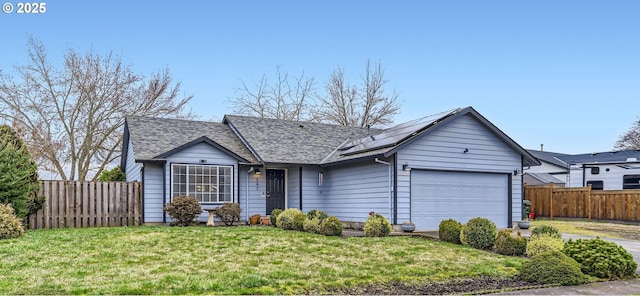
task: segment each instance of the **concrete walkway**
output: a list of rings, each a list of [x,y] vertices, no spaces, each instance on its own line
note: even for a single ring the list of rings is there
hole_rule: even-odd
[[[575,286],[565,286],[548,288],[524,290],[500,293],[490,295],[640,295],[640,279],[635,279],[601,282]]]

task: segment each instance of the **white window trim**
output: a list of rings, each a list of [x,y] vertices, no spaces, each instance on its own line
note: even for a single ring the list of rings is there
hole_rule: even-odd
[[[171,163],[169,172],[170,178],[170,190],[169,194],[172,201],[174,197],[174,166],[185,166],[187,173],[187,181],[186,185],[187,195],[189,195],[189,183],[188,166],[199,166],[218,167],[217,171],[219,172],[219,168],[229,168],[231,173],[231,182],[230,191],[231,201],[220,201],[219,191],[216,191],[218,201],[204,202],[200,201],[201,204],[208,205],[230,203],[234,203],[235,185],[234,178],[235,170],[235,166],[231,165],[207,164],[191,163]]]

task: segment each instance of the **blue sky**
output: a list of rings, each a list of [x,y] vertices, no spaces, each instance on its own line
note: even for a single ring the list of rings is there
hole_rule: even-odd
[[[26,61],[26,36],[31,35],[43,41],[53,61],[59,61],[68,47],[84,52],[91,48],[100,52],[112,50],[133,66],[135,72],[147,74],[169,67],[174,78],[182,82],[182,93],[195,96],[190,105],[204,119],[219,119],[231,111],[229,100],[237,95],[235,91],[242,79],[248,82],[259,79],[263,73],[272,74],[278,64],[292,75],[315,76],[319,89],[335,67],[343,67],[351,81],[358,80],[368,58],[384,65],[390,88],[398,91],[403,110],[396,118],[397,123],[457,107],[472,106],[525,148],[538,149],[543,142],[546,150],[567,153],[585,153],[610,150],[620,134],[629,129],[640,113],[640,1],[119,1],[44,1],[48,10],[43,14],[0,13],[0,66],[3,70]],[[4,0],[10,3],[17,7],[17,0]]]

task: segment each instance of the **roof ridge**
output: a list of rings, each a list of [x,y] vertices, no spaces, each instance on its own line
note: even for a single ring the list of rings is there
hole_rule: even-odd
[[[330,126],[345,128],[365,130],[367,127],[350,126],[332,123],[327,123],[310,121],[296,120],[291,120],[274,118],[264,117],[251,116],[243,115],[227,114],[223,117],[233,117],[248,118],[260,120],[265,120],[281,122],[298,123],[311,124],[315,125]],[[369,129],[379,131],[386,130],[383,128],[378,128],[372,127]]]

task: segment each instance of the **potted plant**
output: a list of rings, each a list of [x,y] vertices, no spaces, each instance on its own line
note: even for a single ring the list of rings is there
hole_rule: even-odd
[[[258,224],[259,220],[260,220],[261,216],[260,214],[255,214],[249,217],[249,223],[250,225],[254,225]]]
[[[401,228],[404,232],[413,232],[415,229],[415,224],[413,222],[407,221],[402,223]]]
[[[265,225],[269,225],[270,223],[270,217],[268,216],[261,216],[260,220],[260,224]]]
[[[522,229],[526,229],[530,228],[530,221],[527,219],[525,219],[525,220],[517,222],[518,228]]]

